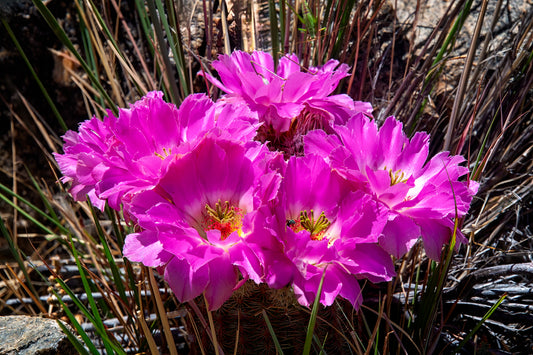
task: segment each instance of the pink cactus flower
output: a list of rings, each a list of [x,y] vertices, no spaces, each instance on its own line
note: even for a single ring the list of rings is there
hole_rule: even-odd
[[[256,139],[262,142],[271,142],[271,146],[287,152],[287,156],[299,154],[303,151],[302,137],[311,129],[324,129],[328,132],[333,124],[343,124],[355,112],[363,112],[371,117],[372,111],[371,103],[354,101],[345,94],[331,95],[338,85],[341,79],[347,76],[349,67],[334,60],[329,60],[323,67],[302,69],[295,54],[282,56],[276,69],[271,55],[265,52],[255,51],[250,54],[242,51],[236,51],[229,55],[222,55],[212,64],[220,76],[220,81],[210,74],[204,74],[212,83],[226,93],[221,100],[232,103],[243,103],[259,115],[259,120],[264,123],[258,132]]]
[[[275,289],[291,284],[299,302],[307,307],[314,302],[323,272],[325,276],[320,302],[325,305],[331,305],[337,296],[347,299],[357,308],[362,301],[358,280],[364,278],[377,282],[390,280],[395,273],[390,256],[378,244],[378,238],[386,222],[387,215],[382,213],[386,208],[361,191],[353,191],[348,183],[317,155],[307,155],[303,157],[293,157],[289,159],[280,190],[279,202],[274,207],[272,217],[264,215],[255,221],[262,227],[249,241],[253,248],[263,250],[258,255],[269,257],[261,261],[265,269],[265,282]]]
[[[174,156],[154,188],[137,194],[126,206],[143,230],[127,236],[123,255],[132,261],[142,262],[146,266],[164,268],[164,277],[180,302],[187,302],[203,293],[212,310],[219,308],[246,279],[251,278],[257,283],[263,282],[263,270],[258,258],[245,240],[255,232],[252,227],[256,212],[261,206],[276,197],[281,177],[269,168],[268,161],[276,156],[265,147],[254,142],[246,146],[231,141],[207,136],[189,152],[181,156]],[[240,273],[245,278],[239,281]]]
[[[335,126],[335,135],[328,135],[322,131],[312,131],[306,137],[306,153],[320,154],[325,157],[342,176],[373,196],[388,208],[388,220],[379,239],[380,245],[386,250],[397,257],[406,253],[421,235],[428,257],[439,260],[443,245],[449,241],[454,229],[453,219],[462,217],[467,213],[472,199],[478,188],[478,182],[459,179],[468,174],[468,168],[460,165],[465,159],[461,156],[452,156],[447,152],[441,152],[428,160],[429,144],[429,135],[423,132],[417,132],[410,140],[402,130],[402,123],[390,116],[379,130],[375,122],[360,114],[355,114],[346,124]],[[457,244],[467,242],[463,235],[457,230]]]
[[[103,122],[96,117],[80,124],[79,132],[68,131],[64,136],[64,154],[54,154],[64,176],[61,181],[72,183],[70,192],[77,201],[84,201],[87,194],[95,206],[103,210],[106,200],[113,209],[119,210],[123,200],[131,195],[153,187],[159,178],[163,167],[171,155],[187,152],[206,132],[211,131],[238,140],[247,141],[254,137],[258,122],[255,115],[242,105],[238,107],[216,105],[206,95],[200,94],[192,95],[185,99],[179,109],[173,105],[164,101],[162,92],[150,92],[140,100],[131,105],[130,109],[120,109],[117,117],[109,111]],[[236,120],[242,124],[235,124]]]

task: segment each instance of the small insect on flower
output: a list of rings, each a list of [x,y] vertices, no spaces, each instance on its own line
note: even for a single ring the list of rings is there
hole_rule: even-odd
[[[290,227],[296,224],[296,221],[293,219],[288,219],[286,223],[287,227]]]

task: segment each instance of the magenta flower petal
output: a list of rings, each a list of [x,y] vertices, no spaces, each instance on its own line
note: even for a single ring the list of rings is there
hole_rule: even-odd
[[[79,128],[79,132],[68,131],[63,137],[65,144],[63,148],[65,153],[61,154],[54,153],[54,156],[64,176],[60,180],[64,182],[72,182],[70,191],[76,201],[84,201],[88,194],[92,203],[100,209],[104,209],[105,201],[99,199],[95,191],[95,186],[98,181],[92,173],[95,168],[101,164],[108,146],[106,142],[110,139],[111,133],[109,130],[100,120],[94,118],[82,123]]]
[[[277,71],[277,75],[282,78],[286,78],[293,73],[300,72],[301,70],[298,57],[294,54],[287,54],[282,57],[279,60]]]
[[[215,126],[215,115],[211,112],[216,108],[210,98],[203,94],[194,94],[187,97],[180,106],[177,113],[179,124],[169,128],[167,132],[171,136],[166,143],[160,142],[163,147],[171,147],[177,144],[173,144],[172,139],[176,139],[176,135],[180,138],[180,142],[187,142],[194,141],[204,133],[211,129]]]
[[[271,287],[284,287],[289,281],[299,301],[302,305],[308,305],[313,302],[323,273],[326,273],[323,291],[320,297],[320,303],[330,306],[337,296],[344,295],[356,308],[361,300],[358,278],[367,278],[380,281],[387,280],[395,273],[390,257],[377,243],[387,221],[388,210],[371,196],[357,189],[333,170],[320,155],[309,154],[302,157],[291,157],[288,161],[280,188],[279,202],[270,217],[266,212],[256,215],[255,224],[267,226],[262,233],[256,233],[248,242],[253,245],[264,265],[266,283]],[[371,253],[378,250],[375,260],[370,261]],[[286,277],[279,277],[281,272],[285,273]],[[370,243],[374,249],[365,246]]]
[[[163,101],[161,92],[150,92],[140,100],[131,105],[129,109],[120,109],[117,117],[109,111],[103,122],[95,118],[80,124],[79,133],[70,131],[65,134],[64,155],[55,155],[61,170],[65,176],[62,181],[72,183],[71,192],[76,200],[84,200],[87,193],[93,203],[102,209],[106,200],[114,210],[120,210],[122,204],[134,194],[153,188],[162,174],[170,156],[183,154],[191,150],[207,133],[237,141],[247,141],[252,138],[258,125],[257,117],[246,108],[233,107],[219,108],[204,94],[191,95],[184,100],[180,109]],[[231,124],[227,118],[229,110],[235,111]]]
[[[211,139],[206,139],[195,150],[181,158],[176,158],[169,166],[168,170],[159,182],[159,186],[169,195],[176,207],[186,215],[199,216],[207,203],[213,206],[220,200],[235,203],[241,203],[243,208],[251,209],[254,201],[240,201],[242,196],[253,187],[254,179],[254,170],[251,161],[245,158],[245,150],[242,146],[226,141],[215,141]]]
[[[314,272],[308,269],[308,278],[299,277],[294,280],[293,285],[293,289],[299,303],[305,306],[309,306],[313,304],[316,295],[318,291],[322,275],[320,271],[324,271],[320,269]],[[335,272],[329,272],[326,270],[326,275],[323,282],[322,292],[320,298],[320,303],[326,306],[332,305],[335,299],[341,291],[343,285],[340,281]]]
[[[308,212],[312,209],[319,214],[323,211],[327,214],[335,214],[339,204],[342,199],[349,191],[349,186],[325,163],[323,159],[315,155],[310,155],[303,157],[289,159],[287,170],[284,177],[285,183],[285,198],[287,202],[287,212],[293,217],[298,217],[303,209],[308,209]]]
[[[354,108],[354,112],[360,112],[364,114],[369,117],[372,117],[373,108],[371,104],[372,103],[360,101],[355,101],[354,103],[355,107]]]
[[[346,195],[339,209],[337,219],[342,222],[342,241],[347,244],[350,243],[353,245],[360,243],[377,243],[383,229],[387,222],[388,210],[384,205],[371,198],[371,196],[360,191],[355,191]]]
[[[187,260],[184,260],[174,257],[166,266],[164,270],[164,277],[173,291],[177,299],[181,302],[187,302],[202,294],[209,282],[210,278],[209,265],[208,265],[193,271]]]
[[[262,281],[266,283],[273,288],[281,288],[287,286],[293,279],[294,272],[297,272],[296,267],[285,253],[286,247],[278,238],[284,231],[284,220],[280,223],[276,218],[280,216],[272,215],[269,206],[265,206],[257,210],[252,222],[253,224],[254,233],[248,236],[246,241],[257,256],[263,270]]]
[[[146,234],[156,246],[134,244],[141,249],[160,248],[173,257],[165,268],[165,278],[180,301],[187,301],[203,292],[211,309],[217,309],[230,297],[234,289],[240,286],[239,275],[262,283],[264,273],[263,266],[255,249],[246,240],[255,238],[255,214],[266,202],[262,198],[275,196],[280,177],[270,167],[270,160],[278,156],[256,142],[249,144],[218,138],[214,132],[206,135],[185,154],[173,156],[165,166],[160,179],[153,189],[140,192],[125,204],[125,208],[140,227],[146,229],[139,234]],[[181,281],[175,275],[170,273],[170,268],[180,273]],[[144,255],[149,251],[136,251]],[[263,182],[266,186],[261,186],[258,182]]]
[[[365,278],[375,283],[380,282],[389,281],[396,275],[393,262],[392,262],[390,254],[378,245],[374,243],[359,243],[352,247],[338,248],[340,256],[345,260],[343,264],[350,272],[358,278]]]
[[[389,253],[398,258],[405,254],[417,241],[421,234],[419,226],[411,219],[407,217],[397,214],[399,215],[392,215],[383,230],[382,235],[379,239],[380,245]]]
[[[357,279],[354,275],[350,275],[345,273],[338,273],[337,276],[342,284],[343,286],[339,293],[339,297],[340,296],[347,300],[353,305],[354,309],[359,309],[363,301],[362,292],[359,283]]]
[[[334,266],[329,267],[332,262],[338,258],[335,249],[328,247],[328,240],[319,241],[311,240],[307,233],[302,232],[297,234],[290,231],[285,243],[287,256],[294,262],[297,270],[294,274],[292,282],[292,286],[300,304],[307,306],[313,302],[316,295],[322,274],[326,266],[328,266],[324,283],[323,291],[320,298],[320,302],[325,305],[331,305],[336,296],[338,295],[342,287],[335,273],[344,272]]]
[[[233,265],[239,266],[240,271],[244,273],[244,278],[250,278],[259,285],[263,280],[263,269],[261,264],[257,256],[254,251],[244,242],[234,244],[229,251],[230,257],[232,261]]]
[[[431,232],[423,234],[428,253],[432,257],[440,254],[442,243],[449,241],[453,224],[450,220],[466,215],[473,197],[477,191],[478,183],[460,180],[468,173],[468,169],[460,164],[464,162],[464,158],[460,156],[450,156],[448,152],[442,152],[428,160],[429,144],[429,135],[420,131],[410,139],[404,134],[402,124],[393,117],[387,118],[380,129],[361,112],[353,115],[345,125],[335,125],[334,129],[335,135],[328,136],[318,131],[310,132],[305,141],[305,151],[319,154],[342,176],[372,196],[387,209],[388,221],[379,240],[384,249],[398,257],[407,252],[421,235],[421,229],[435,231],[435,241],[429,241]],[[465,240],[458,237],[459,244]]]
[[[220,81],[207,73],[205,77],[227,94],[220,99],[224,102],[244,104],[257,114],[263,126],[258,132],[256,139],[262,142],[270,142],[270,148],[284,151],[288,155],[299,152],[302,138],[309,130],[318,128],[330,131],[333,124],[344,124],[354,112],[361,112],[371,116],[372,109],[369,103],[355,102],[347,95],[331,95],[338,85],[341,79],[348,76],[349,67],[335,60],[331,60],[321,67],[317,68],[312,67],[305,70],[300,67],[297,57],[293,54],[280,57],[278,68],[274,69],[274,62],[270,54],[255,51],[251,54],[235,50],[231,55],[222,55],[212,64],[220,77]]]
[[[212,131],[217,137],[232,140],[238,140],[244,143],[252,141],[255,136],[260,125],[257,114],[252,112],[247,106],[239,104],[228,104],[222,101],[217,101],[215,104],[215,113],[214,117],[216,121],[216,125],[217,129]]]
[[[129,234],[126,238],[122,255],[132,261],[141,262],[145,265],[151,267],[158,267],[167,264],[172,257],[172,254],[164,250],[162,243],[159,240],[156,232],[146,231],[147,232]]]
[[[209,282],[204,292],[207,301],[209,306],[209,310],[217,310],[226,300],[230,298],[236,285],[238,280],[236,270],[227,254],[213,260],[209,264]]]
[[[454,222],[448,219],[438,220],[422,220],[417,222],[420,226],[425,251],[428,256],[429,257],[434,260],[440,260],[443,248],[449,241],[453,233],[454,227]],[[468,241],[461,232],[457,229],[456,238],[456,246],[467,243]]]
[[[342,144],[338,137],[334,135],[330,135],[322,130],[313,130],[308,133],[304,139],[305,145],[305,155],[314,154],[320,156],[327,162],[329,163],[330,159],[330,155],[339,148],[342,148]],[[338,158],[339,161],[344,161],[344,159]]]

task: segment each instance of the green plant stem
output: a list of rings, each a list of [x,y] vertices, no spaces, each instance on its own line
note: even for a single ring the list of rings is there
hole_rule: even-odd
[[[154,0],[147,0],[147,4],[149,9],[149,13],[152,21],[159,46],[159,52],[163,60],[164,70],[167,78],[171,96],[173,102],[177,105],[181,103],[181,99],[179,95],[179,91],[175,81],[173,72],[172,72],[170,60],[167,52],[163,48],[165,41],[161,24],[163,20],[164,13],[162,14],[160,13],[161,18],[158,18],[157,14],[158,14]],[[173,46],[173,42],[170,35],[166,37],[169,38],[171,49]],[[171,33],[169,29],[167,33]]]
[[[486,313],[482,318],[470,332],[465,337],[457,347],[455,352],[458,353],[466,344],[477,331],[483,324],[497,309],[505,299],[507,297],[507,293],[504,293],[499,299]]]
[[[279,46],[279,38],[278,21],[277,17],[276,10],[275,0],[269,0],[269,7],[270,27],[271,35],[272,49],[272,53],[274,60],[275,67],[277,67],[279,56],[280,49]]]
[[[2,18],[1,21],[15,45],[18,51],[26,65],[30,71],[32,75],[44,96],[45,99],[51,108],[53,113],[56,117],[63,130],[67,132],[68,128],[57,108],[53,102],[30,62],[8,23],[5,19]]]
[[[308,324],[306,337],[302,354],[306,355],[310,354],[311,346],[312,346],[313,334],[320,304],[320,300],[322,292],[323,284],[325,278],[327,267],[327,265],[324,269],[316,295],[311,313],[310,319]]]
[[[280,355],[283,355],[283,351],[275,333],[266,311],[262,308],[262,314],[270,334],[274,343],[275,347],[277,351]]]

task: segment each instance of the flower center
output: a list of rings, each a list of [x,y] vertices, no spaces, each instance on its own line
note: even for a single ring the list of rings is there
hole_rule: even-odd
[[[161,154],[158,152],[153,153],[158,157],[163,160],[167,157],[171,155],[171,149],[162,148],[162,154]]]
[[[311,235],[310,236],[312,240],[323,240],[326,231],[331,224],[331,223],[324,214],[323,210],[316,221],[314,218],[314,212],[311,208],[309,215],[306,209],[300,212],[300,217],[296,219],[287,219],[287,226],[297,233],[303,230],[309,231]]]
[[[387,169],[387,167],[384,167],[384,170],[388,170],[390,178],[390,185],[393,186],[399,183],[403,183],[407,182],[408,178],[406,177],[404,172],[401,171],[401,169],[396,170],[398,171],[393,172],[392,169]]]
[[[206,213],[203,225],[205,231],[218,229],[221,233],[221,240],[225,240],[230,234],[236,231],[241,235],[242,221],[244,212],[241,208],[230,205],[229,200],[222,203],[220,199],[213,208],[207,204],[205,205]]]

